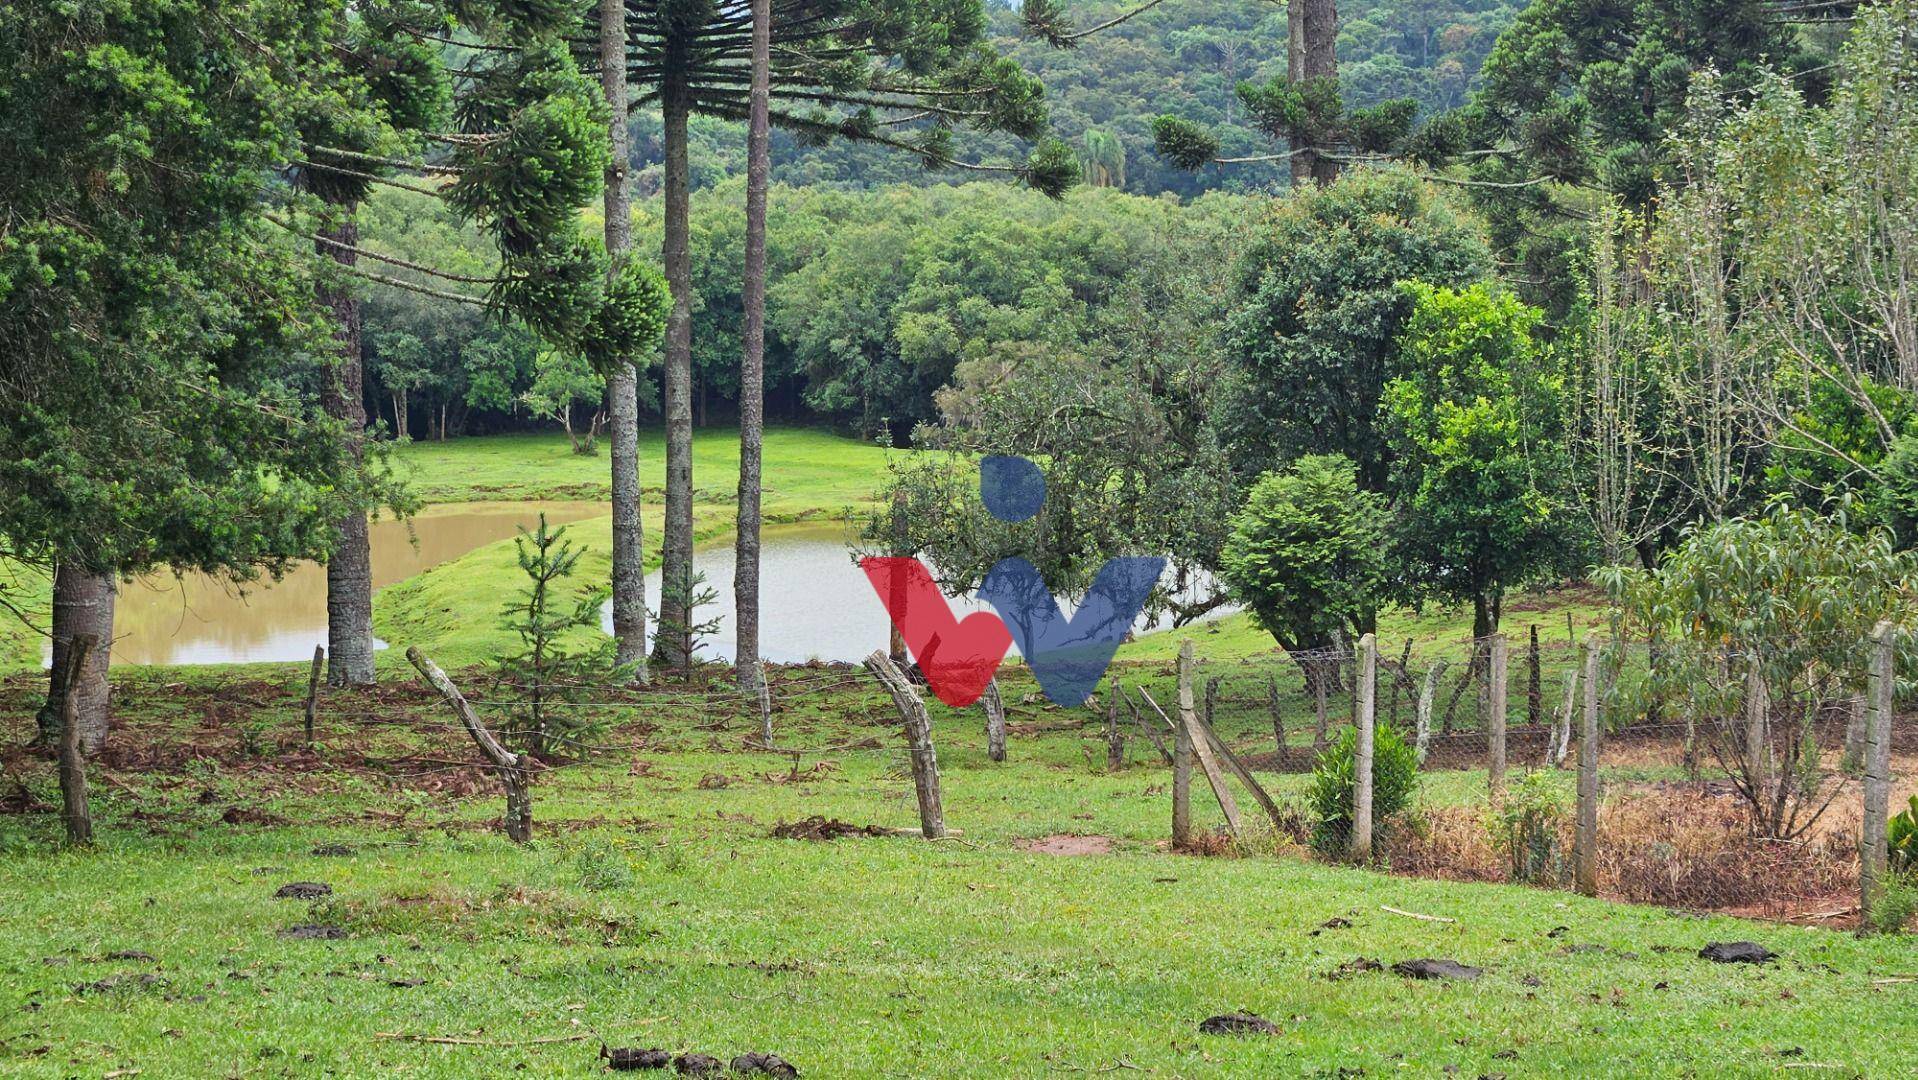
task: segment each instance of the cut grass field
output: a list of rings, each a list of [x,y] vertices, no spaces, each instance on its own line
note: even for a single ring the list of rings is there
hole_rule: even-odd
[[[602,442],[598,454],[574,454],[564,436],[554,432],[457,438],[446,442],[417,441],[392,448],[397,473],[422,500],[433,503],[487,500],[609,499],[610,449]],[[866,505],[884,478],[889,451],[878,445],[811,428],[771,427],[765,432],[763,502],[768,521],[791,521]],[[693,470],[696,502],[733,505],[738,478],[738,433],[734,427],[696,428],[693,437]],[[664,488],[664,432],[657,428],[640,432],[641,483],[649,502],[657,502]]]
[[[304,673],[289,666],[119,669],[112,746],[93,768],[98,848],[62,849],[52,766],[25,748],[45,677],[20,670],[0,680],[0,1074],[28,1076],[539,1076],[599,1073],[598,1042],[717,1054],[776,1051],[810,1077],[1030,1077],[1132,1071],[1162,1076],[1645,1076],[1914,1076],[1908,1052],[1918,1034],[1918,953],[1907,938],[1878,938],[1609,903],[1523,887],[1445,883],[1313,862],[1258,836],[1229,858],[1169,853],[1168,771],[1147,755],[1108,776],[1097,729],[1039,702],[1016,665],[1005,672],[1014,720],[1009,763],[987,761],[977,712],[933,708],[952,841],[875,837],[823,842],[772,839],[772,826],[816,814],[864,826],[917,824],[894,715],[866,682],[827,691],[821,668],[779,671],[779,741],[828,751],[794,758],[748,750],[757,723],[733,702],[669,687],[604,706],[606,753],[538,778],[535,843],[516,848],[496,833],[500,795],[470,767],[472,745],[390,649],[378,690],[328,694],[314,752],[297,737]],[[463,669],[499,648],[498,605],[520,582],[510,543],[488,546],[378,594],[378,632]],[[508,437],[400,447],[400,462],[428,501],[602,497],[606,458],[572,456],[559,437]],[[882,477],[886,451],[812,432],[776,431],[768,437],[768,515],[791,521],[856,512]],[[1189,632],[1211,677],[1275,670],[1272,641],[1241,615],[1126,644],[1120,666],[1167,702],[1165,665]],[[711,432],[696,441],[699,536],[717,541],[731,526],[731,433]],[[1535,621],[1552,646],[1604,622],[1595,596],[1574,590],[1507,602],[1508,633]],[[1470,615],[1434,609],[1382,618],[1384,651],[1416,638],[1418,658],[1464,659]],[[1483,772],[1428,773],[1420,805],[1453,809],[1483,800]],[[1472,983],[1408,981],[1388,970],[1395,961],[1448,957],[1486,970]],[[1695,954],[1708,941],[1759,940],[1781,958],[1762,967],[1712,965]],[[1279,1034],[1240,1038],[1199,1035],[1201,1019],[1239,1009],[1267,1016]],[[576,523],[584,581],[605,577],[606,519]],[[1109,839],[1110,853],[1059,857],[1029,850],[1031,840],[1060,835]],[[1257,708],[1224,713],[1225,736],[1239,745],[1264,738]],[[301,880],[331,887],[324,900],[274,899],[278,887]],[[1296,801],[1303,777],[1270,776],[1277,797]],[[484,703],[483,672],[456,675]],[[1284,704],[1295,718],[1304,705],[1293,677]],[[1216,809],[1195,798],[1202,826],[1216,826]],[[659,459],[656,435],[642,452],[652,477]],[[645,524],[656,552],[657,498]]]
[[[902,836],[818,842],[770,838],[774,824],[817,814],[864,826],[917,823],[890,710],[866,687],[825,692],[816,669],[781,672],[781,743],[843,749],[793,760],[744,749],[755,724],[733,707],[683,708],[665,691],[607,710],[614,753],[539,778],[535,843],[515,848],[495,832],[500,798],[466,771],[433,765],[472,756],[437,700],[412,685],[328,697],[317,753],[298,744],[298,681],[133,673],[123,682],[115,747],[95,768],[100,847],[60,850],[52,771],[23,753],[6,760],[29,805],[0,816],[0,959],[8,1007],[0,1018],[0,1073],[30,1076],[370,1076],[583,1075],[599,1071],[598,1042],[717,1054],[776,1051],[810,1077],[1044,1076],[1106,1070],[1168,1076],[1771,1076],[1792,1068],[1839,1076],[1909,1076],[1918,1000],[1910,939],[1859,939],[1832,931],[1690,916],[1518,887],[1432,883],[1268,854],[1203,858],[1166,852],[1166,770],[1139,760],[1115,776],[1092,770],[1098,736],[1063,711],[1023,702],[1030,687],[1013,672],[1011,761],[986,760],[976,711],[935,710],[948,822],[964,835],[938,844]],[[1486,970],[1476,983],[1413,982],[1389,971],[1395,961],[1448,957]],[[1696,957],[1707,942],[1754,939],[1780,954],[1776,964],[1728,967]],[[1238,1009],[1272,1019],[1278,1035],[1200,1036],[1201,1019]],[[10,746],[23,738],[37,682],[21,675],[1,683]],[[1024,849],[1055,833],[1112,838],[1112,853],[1061,858]],[[1476,797],[1465,774],[1430,779],[1425,797],[1448,802]],[[333,895],[317,902],[273,899],[282,884],[323,882]],[[298,925],[337,927],[338,939],[288,937]]]

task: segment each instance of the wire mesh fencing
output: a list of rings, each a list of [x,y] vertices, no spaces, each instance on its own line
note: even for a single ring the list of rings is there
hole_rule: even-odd
[[[1460,880],[1509,882],[1682,908],[1837,924],[1866,920],[1875,890],[1887,879],[1883,861],[1885,808],[1904,805],[1918,776],[1918,724],[1897,720],[1891,707],[1890,646],[1867,641],[1815,663],[1789,648],[1759,655],[1654,642],[1549,641],[1530,628],[1521,634],[1446,642],[1365,643],[1372,656],[1341,646],[1194,665],[1189,677],[1194,715],[1273,788],[1280,847],[1346,858],[1358,814],[1335,821],[1324,794],[1356,751],[1353,736],[1369,706],[1370,739],[1356,740],[1372,758],[1373,796],[1392,795],[1388,756],[1403,746],[1416,766],[1416,793],[1403,806],[1378,806],[1368,855],[1394,872]],[[1177,698],[1176,674],[1160,667],[1114,672],[1113,690],[1123,701]],[[1870,675],[1877,654],[1884,654],[1885,678]],[[1162,712],[1158,719],[1176,729],[1179,717]]]

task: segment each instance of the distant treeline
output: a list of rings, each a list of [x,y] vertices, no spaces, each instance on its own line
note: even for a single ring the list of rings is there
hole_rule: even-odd
[[[1189,203],[1082,188],[1060,201],[1002,184],[978,183],[956,186],[893,186],[866,191],[777,187],[770,201],[767,384],[769,414],[778,419],[828,423],[863,435],[904,441],[915,424],[938,417],[940,393],[961,379],[987,379],[1035,354],[1084,351],[1103,320],[1139,315],[1107,311],[1120,294],[1135,295],[1138,277],[1190,245],[1219,243],[1223,226],[1255,214],[1264,200],[1218,193]],[[540,350],[531,335],[473,309],[398,289],[374,286],[366,300],[367,409],[391,430],[423,438],[506,430],[554,424],[559,404],[573,405],[573,425],[584,432],[599,398],[598,382],[573,359]],[[695,302],[695,423],[714,423],[732,417],[740,352],[742,184],[728,180],[695,198],[692,225]],[[450,265],[477,248],[435,202],[404,192],[380,192],[366,212],[368,240],[407,259]],[[637,207],[636,242],[643,251],[658,245],[659,207],[655,199]],[[657,358],[642,379],[642,409],[658,410]]]

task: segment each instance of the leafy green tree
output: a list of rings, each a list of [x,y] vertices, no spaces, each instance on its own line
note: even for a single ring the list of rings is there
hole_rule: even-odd
[[[1835,796],[1822,782],[1825,773],[1814,732],[1823,704],[1863,691],[1869,636],[1880,620],[1910,627],[1918,594],[1918,558],[1898,550],[1886,530],[1854,530],[1842,506],[1830,513],[1775,505],[1761,517],[1733,519],[1691,530],[1654,571],[1618,567],[1602,570],[1597,578],[1618,605],[1625,629],[1657,635],[1664,643],[1650,688],[1687,704],[1693,718],[1725,717],[1706,726],[1712,750],[1731,775],[1758,835],[1791,840],[1811,829]]]
[[[1082,175],[1081,182],[1087,187],[1101,187],[1124,188],[1126,163],[1125,148],[1115,135],[1099,129],[1088,129],[1083,136],[1083,148],[1080,155]]]
[[[107,1],[79,6],[30,4],[0,7],[0,68],[9,74],[0,102],[0,185],[8,215],[0,230],[0,348],[8,358],[0,378],[0,538],[8,556],[53,574],[53,662],[46,719],[60,716],[74,635],[98,638],[76,688],[82,744],[93,750],[104,741],[115,578],[163,567],[211,572],[242,580],[329,552],[335,538],[326,521],[363,510],[389,495],[378,461],[345,454],[340,430],[289,375],[300,359],[326,348],[326,326],[313,302],[313,266],[257,214],[266,179],[291,155],[302,87],[288,72],[324,54],[324,16],[301,4]]]
[[[1307,455],[1280,472],[1266,474],[1250,488],[1244,508],[1234,517],[1222,560],[1222,577],[1256,622],[1290,653],[1331,648],[1373,629],[1388,579],[1389,510],[1383,495],[1358,489],[1351,461],[1336,455]]]
[[[1102,253],[1090,268],[1066,258],[1039,279],[1068,268],[1069,293],[1087,301],[1033,325],[1012,301],[1020,295],[1062,296],[1056,289],[1010,291],[1007,312],[961,299],[957,308],[920,312],[911,324],[925,339],[913,348],[964,341],[950,387],[936,394],[939,418],[914,432],[917,445],[942,452],[901,460],[888,494],[904,499],[903,513],[888,510],[872,522],[866,540],[879,550],[926,554],[943,586],[954,593],[975,587],[996,560],[1016,553],[1030,559],[1053,591],[1077,595],[1109,557],[1124,555],[1164,555],[1170,566],[1146,608],[1181,625],[1228,602],[1215,577],[1230,515],[1239,505],[1237,486],[1215,427],[1217,394],[1225,362],[1214,333],[1226,303],[1217,278],[1242,244],[1253,207],[1237,199],[1211,198],[1178,215],[1164,202],[1087,191],[1052,209],[1049,229],[1002,222],[1006,239],[1029,236],[1022,250],[1051,259],[1058,237],[1080,238],[1064,250]],[[1046,508],[1030,522],[1007,524],[989,516],[979,501],[976,459],[986,453],[1019,454],[1039,464],[1047,480]],[[998,264],[987,262],[972,272],[997,273]]]
[[[1473,199],[1491,226],[1494,243],[1528,300],[1543,307],[1554,325],[1569,322],[1578,300],[1587,237],[1581,223],[1594,208],[1593,192],[1614,197],[1632,212],[1648,213],[1675,176],[1665,134],[1680,126],[1694,74],[1716,71],[1730,92],[1751,90],[1768,69],[1784,71],[1819,97],[1830,72],[1824,56],[1790,23],[1795,7],[1816,16],[1838,13],[1836,4],[1790,5],[1758,0],[1701,0],[1594,5],[1577,0],[1533,0],[1495,44],[1481,71],[1482,87],[1465,107],[1430,124],[1420,137],[1421,152],[1440,159],[1467,150],[1464,173],[1474,184]]]
[[[1392,490],[1398,512],[1399,552],[1410,591],[1473,603],[1475,639],[1497,631],[1503,593],[1527,579],[1568,565],[1578,539],[1557,484],[1563,472],[1557,381],[1535,336],[1542,316],[1510,295],[1478,284],[1458,291],[1412,281],[1404,287],[1415,303],[1401,343],[1403,373],[1385,388],[1383,411],[1394,452]]]
[[[544,350],[535,357],[533,384],[522,394],[522,400],[535,415],[560,421],[575,454],[592,454],[597,452],[597,440],[606,415],[602,407],[606,390],[606,378],[581,355],[563,350]],[[575,405],[586,405],[592,409],[584,430],[575,427]]]
[[[1305,454],[1340,454],[1356,463],[1361,490],[1385,492],[1394,454],[1380,426],[1380,403],[1386,383],[1400,373],[1400,336],[1416,301],[1399,283],[1411,280],[1461,287],[1489,274],[1491,259],[1479,228],[1415,178],[1396,171],[1352,173],[1332,187],[1301,192],[1277,207],[1236,268],[1235,306],[1224,332],[1233,369],[1222,427],[1240,475],[1259,475]]]

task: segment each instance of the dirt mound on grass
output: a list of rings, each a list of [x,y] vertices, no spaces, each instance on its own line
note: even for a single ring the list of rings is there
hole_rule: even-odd
[[[876,826],[861,826],[817,815],[799,821],[788,823],[783,822],[775,826],[770,835],[774,838],[820,841],[830,841],[849,836],[890,836],[889,830]]]

